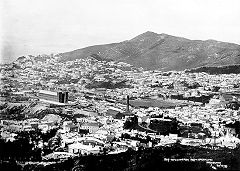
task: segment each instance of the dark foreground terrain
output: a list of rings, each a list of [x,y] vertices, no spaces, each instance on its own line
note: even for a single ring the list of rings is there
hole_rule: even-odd
[[[118,154],[110,155],[102,155],[96,156],[92,155],[88,156],[81,156],[73,158],[63,161],[41,162],[26,163],[13,161],[4,162],[2,161],[0,166],[1,170],[21,170],[28,171],[32,170],[43,171],[56,170],[54,171],[71,170],[75,171],[80,170],[110,170],[114,171],[119,170],[127,170],[125,171],[134,170],[194,170],[240,170],[240,149],[239,147],[233,150],[227,149],[212,149],[212,147],[195,147],[183,146],[177,143],[170,146],[164,147],[159,147],[143,149],[140,148],[137,152],[130,149],[127,152]]]

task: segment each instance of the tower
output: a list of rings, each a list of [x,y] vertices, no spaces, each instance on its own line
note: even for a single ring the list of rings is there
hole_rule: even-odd
[[[68,103],[68,92],[65,92],[65,96],[64,103]]]
[[[62,100],[62,92],[58,92],[58,102],[60,102],[61,104]]]
[[[127,95],[127,103],[126,112],[129,112],[129,95]]]

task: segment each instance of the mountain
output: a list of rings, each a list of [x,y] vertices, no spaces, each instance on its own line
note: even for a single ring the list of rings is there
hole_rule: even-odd
[[[86,58],[90,56],[96,56],[100,58],[105,58],[102,55],[104,51],[108,51],[107,50],[118,45],[118,43],[114,43],[112,44],[98,45],[86,47],[86,48],[79,49],[72,51],[64,53],[58,54],[62,56],[61,59],[61,61],[69,61],[77,59]]]
[[[240,45],[212,40],[208,40],[204,41],[200,40],[192,40],[180,37],[173,36],[165,34],[159,34],[152,32],[148,31],[135,37],[133,39],[117,43],[102,45],[98,45],[84,48],[73,51],[60,54],[62,61],[74,60],[78,58],[85,58],[91,56],[100,59],[119,61],[129,63],[137,67],[142,67],[145,69],[158,69],[163,71],[176,70],[182,70],[200,67],[209,66],[219,66],[240,64]]]

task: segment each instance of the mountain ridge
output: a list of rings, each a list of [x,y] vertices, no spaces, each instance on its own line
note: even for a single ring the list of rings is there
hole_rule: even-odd
[[[164,71],[175,70],[182,70],[206,66],[216,66],[229,65],[240,64],[240,45],[232,43],[224,42],[219,41],[210,39],[206,40],[191,40],[186,38],[174,36],[163,33],[159,34],[149,31],[147,31],[129,40],[124,41],[117,43],[106,44],[100,45],[91,46],[76,50],[59,54],[61,57],[61,61],[74,60],[80,58],[85,58],[91,56],[96,56],[100,59],[109,60],[120,61],[128,63],[133,65],[137,67],[142,67],[148,70],[156,69]]]

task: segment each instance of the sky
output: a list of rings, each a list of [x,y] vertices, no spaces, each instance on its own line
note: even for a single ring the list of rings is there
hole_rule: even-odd
[[[136,36],[147,31],[152,31],[156,33],[164,33],[196,40],[203,40],[212,39],[240,44],[240,0],[0,0],[0,31],[1,63],[11,62],[21,55],[32,55],[58,53],[65,52],[93,45],[119,42],[131,39]]]

